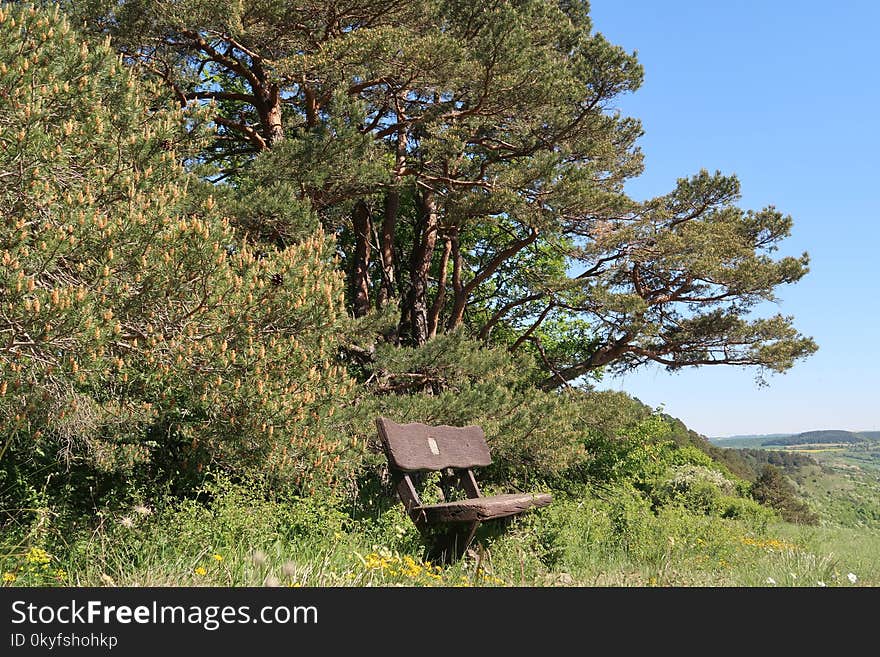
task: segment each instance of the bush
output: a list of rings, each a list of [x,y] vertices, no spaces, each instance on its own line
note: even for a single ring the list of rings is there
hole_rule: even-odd
[[[648,502],[638,491],[622,489],[615,497],[610,505],[609,512],[612,538],[618,547],[627,554],[637,557],[649,542],[651,521],[654,515]]]
[[[54,499],[85,508],[132,499],[141,487],[189,494],[204,480],[208,466],[239,477],[262,473],[280,485],[305,492],[351,480],[361,461],[362,447],[350,441],[346,417],[340,413],[355,384],[336,362],[335,330],[344,320],[341,277],[334,269],[332,241],[318,233],[280,251],[259,252],[234,231],[212,199],[182,167],[189,143],[200,134],[200,115],[162,104],[152,89],[136,79],[106,43],[93,44],[79,38],[57,11],[6,5],[0,12],[0,117],[4,148],[0,150],[0,206],[5,220],[0,225],[0,331],[6,336],[0,349],[0,473],[3,509],[24,508],[26,498],[49,489]]]
[[[662,481],[655,493],[662,503],[677,503],[694,512],[710,515],[714,515],[720,512],[723,496],[731,496],[734,492],[734,483],[727,479],[717,471],[701,465],[682,465],[672,467],[668,478]]]
[[[777,510],[786,521],[803,524],[818,524],[818,516],[802,501],[797,498],[796,490],[777,467],[770,465],[766,465],[759,476],[753,484],[750,491],[753,498],[760,503]]]
[[[772,509],[770,509],[749,498],[723,496],[720,501],[721,510],[720,514],[722,518],[743,520],[760,529],[766,528],[768,522],[776,519],[777,513]]]

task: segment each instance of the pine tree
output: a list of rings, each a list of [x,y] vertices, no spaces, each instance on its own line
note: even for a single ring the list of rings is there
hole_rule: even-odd
[[[210,102],[219,137],[202,157],[215,161],[242,209],[236,216],[258,239],[288,245],[313,218],[338,237],[340,265],[347,275],[347,307],[356,318],[394,304],[400,317],[382,338],[398,344],[423,345],[436,335],[461,329],[485,342],[532,354],[544,364],[543,388],[554,388],[607,369],[627,370],[653,361],[669,368],[721,364],[756,366],[761,371],[783,372],[816,350],[816,344],[793,328],[792,317],[749,318],[760,302],[774,299],[778,286],[796,282],[807,273],[808,256],[773,259],[772,254],[789,234],[793,220],[772,207],[756,211],[740,209],[738,179],[704,171],[679,181],[672,193],[637,204],[622,191],[625,181],[641,172],[640,123],[611,109],[615,98],[638,89],[643,72],[635,56],[610,43],[592,27],[586,2],[539,0],[481,4],[451,0],[413,2],[293,3],[285,0],[227,5],[188,0],[177,3],[129,0],[79,7],[93,29],[110,33],[125,57],[162,81],[181,102]]]
[[[40,490],[47,481],[102,488],[119,482],[164,481],[185,492],[213,466],[237,475],[260,473],[304,490],[333,482],[358,460],[347,432],[330,420],[354,384],[335,363],[335,330],[344,318],[341,278],[334,270],[332,240],[319,232],[289,248],[264,253],[252,247],[233,229],[213,197],[182,165],[204,118],[161,103],[154,89],[144,85],[106,43],[95,43],[77,34],[57,11],[14,5],[0,9],[0,259],[0,445],[3,478]]]

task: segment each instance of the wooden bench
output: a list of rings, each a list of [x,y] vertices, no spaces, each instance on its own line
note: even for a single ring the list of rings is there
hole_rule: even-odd
[[[395,488],[409,516],[425,539],[433,539],[427,555],[430,560],[451,563],[461,558],[472,541],[480,524],[486,521],[515,516],[530,509],[550,504],[553,498],[547,493],[519,493],[482,496],[472,468],[486,466],[492,462],[484,431],[478,426],[455,427],[446,425],[432,426],[419,423],[399,424],[380,416],[376,422]],[[430,472],[440,472],[440,503],[423,504],[415,486],[421,477]],[[453,500],[451,493],[456,488],[464,492],[465,499]]]

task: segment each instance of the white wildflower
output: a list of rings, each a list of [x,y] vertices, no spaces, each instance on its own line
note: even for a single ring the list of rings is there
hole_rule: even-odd
[[[858,579],[856,575],[851,572],[847,574],[847,577],[852,584],[856,583]]]
[[[817,585],[820,587],[825,587],[827,586],[825,582],[820,580],[820,581],[817,582]]]
[[[768,577],[766,581],[767,583],[772,585],[776,585],[776,581],[771,577]]]

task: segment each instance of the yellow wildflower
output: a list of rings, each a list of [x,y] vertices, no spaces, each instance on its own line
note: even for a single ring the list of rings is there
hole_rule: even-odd
[[[29,550],[24,559],[29,563],[39,564],[44,565],[49,563],[52,557],[43,549],[34,547]]]
[[[766,539],[762,540],[749,537],[743,537],[740,539],[743,544],[763,549],[769,552],[797,551],[798,549],[796,545],[777,539]]]
[[[194,571],[196,575],[203,576],[207,574],[207,570],[204,566],[200,566],[194,569]]]
[[[16,576],[14,573],[10,572],[4,572],[2,578],[4,583],[11,583],[15,581],[16,581]]]

